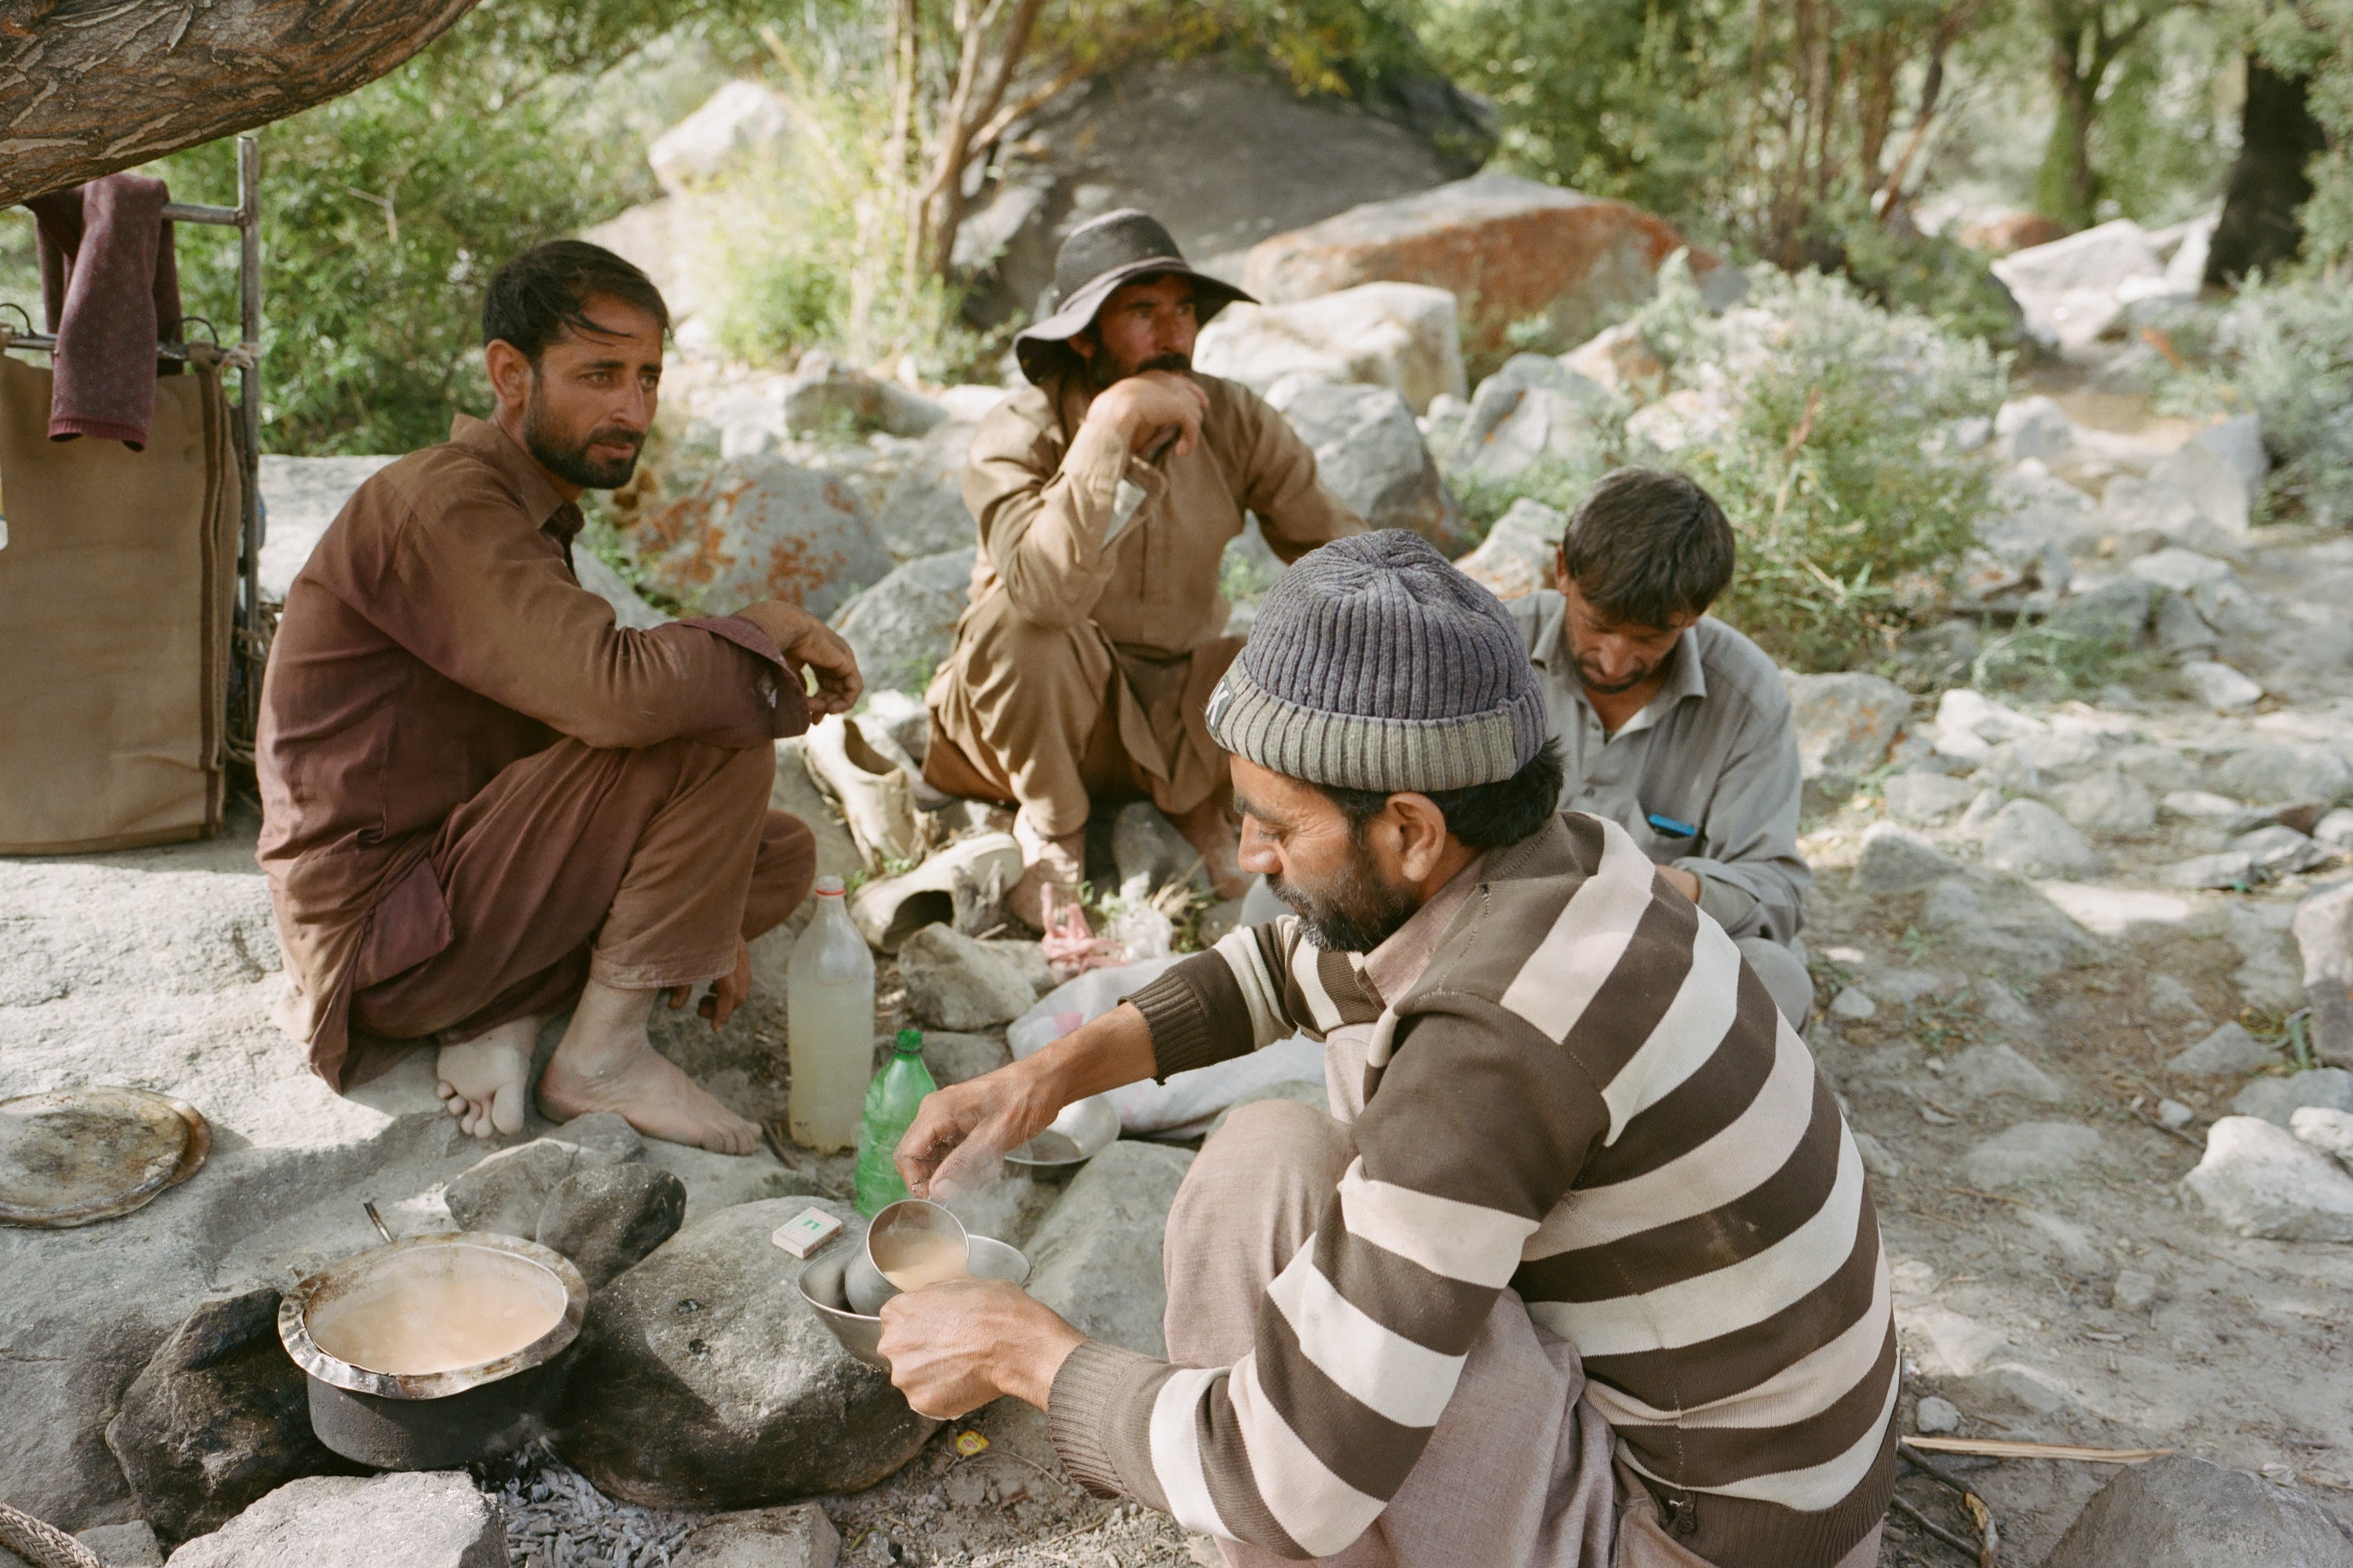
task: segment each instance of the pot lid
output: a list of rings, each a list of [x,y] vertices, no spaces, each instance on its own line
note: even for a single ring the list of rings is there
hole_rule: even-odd
[[[209,1131],[203,1116],[190,1106],[148,1090],[115,1086],[89,1086],[0,1100],[0,1223],[43,1227],[69,1227],[128,1214],[195,1173],[209,1151]]]

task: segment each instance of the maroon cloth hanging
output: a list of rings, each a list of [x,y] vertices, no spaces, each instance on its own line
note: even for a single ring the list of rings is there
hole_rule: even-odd
[[[142,450],[154,409],[156,374],[177,373],[180,364],[157,359],[158,341],[179,341],[182,319],[172,226],[161,216],[169,195],[164,181],[118,174],[26,202],[36,216],[47,329],[57,336],[49,439],[63,441],[84,436],[121,440],[134,450]]]

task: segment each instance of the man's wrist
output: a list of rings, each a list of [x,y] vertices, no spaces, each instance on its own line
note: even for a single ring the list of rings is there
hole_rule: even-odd
[[[1041,1411],[1048,1407],[1051,1388],[1065,1360],[1085,1342],[1085,1336],[1045,1305],[1033,1302],[1021,1335],[1003,1349],[1004,1361],[995,1380],[1002,1392],[1023,1400]]]

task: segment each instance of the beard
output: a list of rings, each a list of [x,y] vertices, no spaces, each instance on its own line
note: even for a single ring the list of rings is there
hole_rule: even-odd
[[[1613,695],[1630,690],[1657,676],[1672,662],[1679,644],[1672,647],[1662,658],[1640,668],[1632,675],[1612,681],[1600,679],[1599,670],[1582,656],[1575,660],[1579,681],[1587,690],[1602,695]]]
[[[1122,365],[1107,362],[1108,354],[1099,347],[1094,354],[1084,359],[1087,374],[1093,391],[1100,393],[1117,382],[1148,371],[1189,372],[1191,365],[1189,354],[1173,352],[1150,356],[1132,365]]]
[[[1327,887],[1314,892],[1278,877],[1269,879],[1269,889],[1299,916],[1304,935],[1318,949],[1348,952],[1369,952],[1403,926],[1421,906],[1410,891],[1385,886],[1367,851],[1358,843],[1347,863]]]
[[[597,427],[575,441],[568,441],[548,428],[535,382],[524,412],[522,433],[526,448],[541,465],[565,481],[586,489],[614,489],[628,483],[645,439],[642,434],[614,427]],[[590,461],[587,449],[598,444],[627,444],[630,449],[627,458],[602,463]]]

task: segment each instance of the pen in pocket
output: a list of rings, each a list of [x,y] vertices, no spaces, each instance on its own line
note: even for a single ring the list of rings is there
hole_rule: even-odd
[[[1668,837],[1677,838],[1695,838],[1698,830],[1696,826],[1657,813],[1647,814],[1645,820],[1652,828]]]

